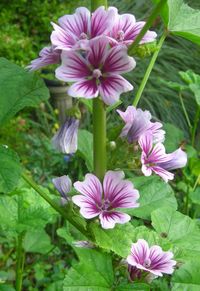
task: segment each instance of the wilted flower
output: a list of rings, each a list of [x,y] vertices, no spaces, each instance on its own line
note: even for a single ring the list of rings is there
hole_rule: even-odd
[[[82,54],[75,51],[66,51],[62,53],[62,64],[56,71],[56,77],[61,80],[68,82],[74,82],[74,84],[69,87],[68,94],[73,97],[96,98],[99,94],[104,102],[109,105],[114,103],[118,100],[121,93],[129,91],[133,89],[132,85],[121,76],[122,73],[129,72],[135,67],[135,63],[134,59],[128,56],[126,46],[120,45],[109,49],[109,40],[105,37],[100,37],[90,41],[90,46],[85,57],[82,56]]]
[[[73,245],[76,247],[81,248],[89,248],[87,249],[95,248],[95,246],[92,242],[86,241],[75,241],[74,243],[73,241]]]
[[[171,170],[181,168],[185,166],[187,162],[187,157],[186,153],[179,148],[179,149],[169,154],[166,154],[164,145],[162,143],[158,143],[154,145],[153,144],[153,138],[151,134],[147,133],[147,134],[142,135],[139,140],[139,144],[142,150],[141,160],[142,164],[142,172],[143,172],[145,176],[149,176],[154,172],[162,178],[166,182],[168,182],[168,180],[172,180],[174,178],[174,174],[173,174],[167,170]]]
[[[139,239],[137,242],[132,244],[131,250],[131,254],[127,257],[127,261],[129,265],[137,268],[137,269],[152,273],[156,276],[163,276],[163,273],[168,274],[172,274],[174,271],[174,266],[176,265],[176,261],[171,259],[173,258],[173,253],[169,251],[165,252],[164,252],[160,246],[156,245],[149,247],[148,242],[143,239]],[[131,268],[129,269],[133,272]]]
[[[139,140],[140,136],[147,132],[148,130],[149,134],[152,134],[154,142],[160,142],[164,141],[165,135],[165,131],[161,129],[162,125],[160,122],[152,122],[150,121],[152,117],[150,112],[146,110],[144,111],[140,109],[137,109],[133,106],[128,106],[125,112],[118,110],[117,111],[125,123],[124,129],[123,127],[120,137],[127,137],[129,143],[132,143]]]
[[[92,174],[87,174],[84,182],[78,182],[74,183],[75,189],[83,195],[76,195],[71,198],[73,202],[80,207],[80,212],[83,217],[90,219],[99,216],[102,227],[106,229],[110,228],[114,228],[115,224],[118,223],[122,224],[128,222],[131,217],[127,214],[117,211],[118,208],[135,208],[139,206],[139,203],[136,202],[139,197],[139,192],[134,188],[132,183],[127,180],[123,180],[125,174],[121,171],[108,171],[105,175],[104,180],[102,185],[98,178]]]
[[[52,140],[52,143],[55,148],[59,151],[63,153],[70,154],[75,153],[77,150],[78,134],[79,120],[73,117],[69,117],[54,136]]]
[[[31,62],[31,64],[26,67],[31,71],[37,70],[48,65],[52,64],[56,64],[60,63],[61,60],[60,59],[61,52],[60,50],[56,50],[52,47],[45,47],[40,51],[39,56],[39,57]]]
[[[80,48],[81,49],[87,49],[88,44],[88,40],[98,36],[106,34],[111,29],[111,25],[113,22],[114,11],[108,11],[102,6],[101,6],[91,14],[87,8],[83,7],[77,8],[73,15],[66,15],[58,19],[59,26],[53,22],[54,31],[52,32],[51,39],[52,44],[58,49],[67,50]]]
[[[63,175],[65,176],[57,177],[52,179],[52,183],[53,183],[55,187],[61,195],[62,203],[62,204],[66,204],[69,199],[67,195],[71,190],[72,186],[72,183],[70,178],[68,177],[70,176]]]
[[[107,10],[109,11],[113,11],[114,13],[114,17],[113,26],[109,35],[114,40],[112,44],[124,43],[122,44],[130,45],[135,39],[142,29],[145,24],[145,22],[144,21],[136,22],[134,15],[130,14],[124,14],[120,15],[119,16],[118,11],[115,7],[111,7]],[[150,31],[148,30],[145,34],[140,42],[140,44],[151,42],[156,40],[157,35],[154,31]]]

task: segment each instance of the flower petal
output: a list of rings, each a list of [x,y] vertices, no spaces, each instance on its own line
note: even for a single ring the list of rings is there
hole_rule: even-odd
[[[106,11],[108,10],[105,10],[104,6],[102,6],[97,9],[96,9],[92,15],[91,22],[91,38],[104,34],[109,30],[110,30],[114,19],[114,14],[112,10]]]
[[[80,7],[79,9],[78,7],[73,15],[66,15],[60,18],[59,18],[58,22],[61,27],[68,32],[73,34],[78,38],[80,38],[82,33],[85,33],[87,36],[90,32],[90,12],[87,8],[83,7]]]
[[[143,265],[146,259],[147,260],[149,257],[149,252],[150,254],[148,242],[143,239],[139,239],[136,243],[132,244],[131,251],[131,253],[127,258],[128,265],[129,264],[133,266],[138,266],[138,264]]]
[[[144,153],[142,156],[143,158],[147,156],[151,151],[153,146],[153,138],[151,134],[147,132],[147,134],[143,134],[139,139],[139,144],[141,148]],[[144,162],[144,160],[141,161]]]
[[[91,72],[85,59],[78,52],[74,51],[63,51],[61,56],[62,60],[62,65],[58,68],[56,70],[56,77],[60,80],[67,82],[78,81],[91,75]]]
[[[65,50],[69,50],[75,45],[77,40],[74,36],[63,29],[56,24],[52,22],[53,23],[51,23],[54,29],[54,30],[51,35],[51,42],[56,48],[57,49]]]
[[[171,170],[181,168],[185,166],[187,162],[187,154],[179,148],[179,149],[175,151],[172,153],[168,154],[168,156],[169,160],[159,165],[164,168],[166,170]]]
[[[67,199],[67,193],[70,192],[70,191],[72,187],[72,183],[70,178],[68,178],[70,177],[65,175],[60,177],[54,178],[53,177],[52,181],[55,187],[62,196],[63,198]]]
[[[134,40],[140,32],[145,24],[145,22],[143,21],[138,21],[140,22],[136,22],[135,24],[129,32],[127,36],[126,35],[126,40]],[[152,31],[150,31],[148,30],[145,34],[140,42],[140,44],[146,43],[150,42],[155,41],[155,40],[157,36],[156,32]]]
[[[109,202],[110,203],[112,208],[134,208],[139,206],[139,203],[136,202],[139,197],[139,192],[135,189],[134,188],[132,182],[131,182],[127,180],[123,180],[125,174],[121,171],[108,171],[105,175],[103,183],[104,195],[104,200]]]
[[[166,170],[159,166],[154,166],[150,168],[152,169],[151,170],[155,172],[158,176],[159,175],[167,184],[168,180],[173,180],[174,178],[174,174],[169,172],[169,171]]]
[[[92,39],[91,41],[90,41],[88,57],[88,60],[93,67],[94,68],[99,68],[104,62],[108,52],[109,48],[109,41],[107,37],[103,36]]]
[[[99,93],[96,83],[97,82],[93,79],[89,80],[84,80],[77,82],[70,86],[68,90],[68,94],[73,97],[83,97],[88,99],[95,98],[98,96],[98,91]]]
[[[104,77],[106,78],[101,78],[101,82],[99,86],[99,91],[100,95],[105,103],[108,105],[111,105],[115,103],[119,100],[120,94],[124,92],[130,91],[134,88],[133,87],[129,82],[119,75],[113,75],[109,74],[109,76]]]
[[[99,215],[100,214],[100,210],[96,205],[94,200],[89,197],[86,197],[82,195],[76,195],[72,197],[72,199],[73,203],[80,207],[80,214],[87,219],[90,219],[95,217]]]
[[[27,66],[27,70],[28,69],[31,71],[37,70],[41,68],[51,64],[55,64],[60,63],[61,55],[61,51],[59,50],[54,50],[53,47],[45,47],[40,51],[39,56],[39,57],[31,62],[31,64]]]
[[[95,175],[91,174],[87,174],[85,177],[85,179],[83,182],[79,182],[79,181],[74,183],[74,186],[76,190],[91,200],[99,205],[101,205],[102,195],[103,189],[102,191],[102,186],[99,180]]]
[[[116,211],[108,212],[104,211],[99,215],[100,221],[102,228],[107,229],[109,229],[114,228],[116,223],[123,224],[129,221],[131,218],[128,214],[117,212]]]
[[[105,62],[103,66],[103,71],[107,73],[117,74],[121,74],[127,72],[128,72],[134,69],[136,65],[134,58],[128,56],[127,51],[127,47],[123,45],[117,45],[119,46],[115,46],[109,50],[109,51],[106,58],[105,57]]]

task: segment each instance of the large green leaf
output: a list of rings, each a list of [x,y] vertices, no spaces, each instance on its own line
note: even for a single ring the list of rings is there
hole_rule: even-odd
[[[176,35],[181,36],[195,43],[200,44],[200,10],[194,9],[189,6],[182,0],[168,0],[161,12],[161,15],[165,24],[167,28],[172,34]],[[161,0],[153,0],[154,3],[157,3]]]
[[[78,150],[83,158],[84,158],[86,165],[89,171],[92,171],[93,169],[93,134],[86,130],[79,130],[78,137]]]
[[[110,255],[103,253],[98,252],[100,251],[89,249],[78,249],[77,251],[80,262],[72,267],[68,272],[65,278],[64,282],[64,286],[63,291],[87,291],[91,290],[100,291],[110,291],[112,287],[114,278],[113,273],[112,265],[112,261]]]
[[[41,79],[36,75],[32,73],[26,71],[22,68],[10,62],[4,58],[0,58],[0,126],[14,116],[20,110],[27,106],[31,106],[35,107],[43,101],[49,99],[49,92],[42,79]]]
[[[11,191],[14,187],[16,187],[21,174],[21,168],[19,160],[19,158],[16,153],[5,146],[4,145],[0,145],[0,192],[4,192],[3,193]]]
[[[140,291],[148,291],[150,290],[150,286],[146,284],[142,283],[135,283],[135,282],[132,284],[122,284],[115,289],[113,290],[118,291],[129,291],[133,290]]]
[[[177,209],[177,202],[175,198],[174,193],[172,189],[169,184],[168,184],[163,181],[158,177],[157,176],[145,177],[141,176],[143,177],[136,177],[132,179],[131,179],[134,184],[135,188],[139,190],[140,196],[140,197],[139,201],[140,205],[138,208],[132,209],[127,209],[126,212],[127,213],[131,214],[140,218],[146,219],[150,219],[151,214],[154,210],[164,206],[168,206],[172,208],[173,209]]]
[[[166,150],[168,153],[173,151],[177,150],[178,146],[179,148],[181,143],[184,139],[184,135],[183,131],[172,124],[168,123],[165,123],[163,127],[163,128],[166,132],[165,140],[164,143]]]
[[[172,242],[175,246],[179,247],[182,251],[180,254],[180,260],[186,261],[196,256],[200,256],[200,231],[195,221],[189,217],[181,213],[170,208],[162,208],[155,210],[152,214],[152,224],[155,229],[160,235],[164,236]]]
[[[28,252],[38,253],[45,254],[49,252],[53,247],[53,246],[51,243],[50,237],[48,235],[43,229],[37,229],[39,230],[34,230],[26,232],[23,242],[23,246],[25,251]]]
[[[172,291],[199,291],[200,289],[200,262],[198,258],[197,260],[189,262],[188,262],[182,266],[181,267],[181,268],[176,271],[172,278]]]
[[[196,102],[200,107],[200,75],[199,75],[195,73],[191,70],[188,70],[185,72],[180,71],[179,73],[182,79],[187,83],[190,90],[191,90],[195,97]]]
[[[108,251],[112,251],[116,254],[124,258],[126,258],[130,252],[131,244],[139,239],[144,239],[148,241],[149,245],[153,245],[156,244],[161,245],[163,249],[167,250],[172,247],[168,240],[164,240],[158,235],[153,231],[144,226],[141,226],[134,228],[131,223],[127,223],[123,225],[117,225],[114,229],[110,229],[106,230],[101,228],[99,225],[95,224],[92,225],[91,229],[95,237],[96,243],[98,246]]]

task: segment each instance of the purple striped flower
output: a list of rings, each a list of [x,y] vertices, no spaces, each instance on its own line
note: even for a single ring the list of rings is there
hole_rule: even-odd
[[[128,106],[125,112],[118,110],[117,111],[125,123],[124,129],[123,127],[120,137],[127,137],[129,143],[132,143],[139,140],[140,136],[147,132],[147,131],[151,134],[152,134],[154,142],[160,142],[164,141],[165,135],[165,131],[161,129],[162,125],[161,123],[157,122],[152,122],[150,121],[152,117],[150,112],[145,110],[137,109],[133,106]]]
[[[174,271],[174,266],[176,265],[176,261],[172,260],[173,256],[173,253],[169,251],[165,252],[164,252],[160,246],[156,245],[149,247],[148,242],[143,239],[139,239],[136,243],[132,244],[131,250],[131,254],[127,257],[127,261],[130,267],[131,266],[136,267],[137,269],[152,273],[156,276],[163,276],[163,273],[168,274],[172,274]]]
[[[71,190],[72,186],[71,178],[70,180],[69,176],[63,175],[65,176],[57,177],[52,179],[52,184],[53,182],[54,186],[58,191],[61,195],[61,199],[62,205],[65,205],[68,201],[69,199],[67,195]]]
[[[61,152],[67,154],[71,154],[76,152],[77,151],[78,141],[78,134],[79,120],[73,117],[69,117],[66,121],[60,128],[57,133],[56,133],[52,139],[52,143],[55,148],[56,149]]]
[[[66,15],[62,17],[58,20],[58,24],[52,23],[54,30],[51,35],[51,41],[54,46],[58,49],[64,50],[79,49],[87,49],[88,44],[88,40],[98,36],[107,34],[110,29],[113,22],[114,16],[114,11],[108,11],[102,6],[101,6],[91,14],[89,10],[85,7],[81,7],[76,9],[75,14],[71,15]]]
[[[115,44],[122,43],[126,45],[130,45],[135,39],[142,29],[145,24],[145,22],[144,21],[136,22],[134,15],[130,14],[124,14],[120,15],[119,16],[118,11],[115,7],[111,7],[107,10],[109,11],[113,11],[115,16],[114,20],[114,24],[109,35],[113,40],[113,44]],[[156,40],[157,35],[154,31],[150,31],[148,30],[140,42],[140,44],[151,42]]]
[[[50,65],[51,64],[56,64],[60,63],[61,59],[60,58],[61,52],[60,50],[56,50],[52,47],[45,47],[40,51],[39,56],[39,57],[31,62],[31,64],[27,66],[27,69],[31,70],[29,71],[34,71],[46,66]]]
[[[149,176],[154,172],[158,175],[166,182],[168,182],[168,180],[172,180],[174,178],[174,174],[168,171],[184,167],[186,165],[187,161],[187,157],[186,153],[179,148],[179,149],[169,154],[166,154],[164,145],[161,143],[153,144],[153,138],[151,134],[147,133],[147,134],[142,135],[139,140],[139,144],[142,150],[141,160],[142,164],[142,172],[143,172],[145,176]]]
[[[102,185],[98,178],[92,174],[87,174],[83,182],[78,182],[74,183],[74,186],[77,191],[81,193],[81,195],[76,195],[72,197],[72,201],[78,206],[80,207],[80,211],[81,215],[87,219],[90,219],[99,216],[100,221],[103,228],[107,229],[114,228],[116,223],[122,224],[127,222],[132,218],[127,214],[117,211],[118,208],[135,208],[139,206],[139,203],[136,202],[139,197],[139,192],[134,188],[132,183],[128,180],[124,180],[124,173],[121,171],[108,171],[105,175]]]
[[[116,46],[112,48],[109,47],[109,40],[105,37],[99,37],[90,41],[90,47],[84,58],[80,52],[74,51],[66,51],[62,53],[62,64],[56,71],[56,76],[57,78],[66,82],[75,82],[69,87],[68,94],[73,97],[83,97],[88,99],[97,97],[99,94],[104,102],[109,105],[113,104],[118,100],[121,93],[129,91],[133,89],[133,86],[121,76],[121,74],[132,70],[136,64],[133,58],[132,58],[127,55],[127,48],[123,45]]]

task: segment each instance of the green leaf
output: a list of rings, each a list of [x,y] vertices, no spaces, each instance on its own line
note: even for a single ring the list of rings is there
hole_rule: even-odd
[[[0,192],[4,192],[3,193],[11,191],[16,186],[21,175],[21,167],[18,155],[16,153],[5,146],[4,145],[0,145]]]
[[[190,158],[189,163],[189,167],[191,171],[192,174],[198,177],[200,174],[200,161],[198,157],[196,158]]]
[[[77,250],[80,261],[79,263],[74,265],[68,272],[65,278],[64,283],[63,291],[87,291],[91,290],[100,291],[110,291],[113,284],[114,279],[112,266],[112,262],[111,258],[108,254],[102,253],[96,250],[89,249],[79,249]]]
[[[108,251],[112,251],[123,258],[126,258],[130,252],[131,244],[139,239],[143,239],[147,240],[150,245],[158,244],[162,246],[163,249],[168,250],[171,246],[168,240],[164,240],[158,235],[153,231],[144,226],[141,226],[134,228],[131,223],[127,223],[123,225],[117,225],[114,229],[110,229],[106,230],[101,228],[99,225],[95,224],[91,225],[91,229],[95,237],[96,243],[98,246]]]
[[[192,202],[192,203],[197,204],[199,204],[200,206],[200,187],[197,187],[195,191],[190,193],[189,196]]]
[[[93,134],[86,130],[79,130],[78,137],[78,150],[83,158],[84,158],[86,165],[89,171],[92,171],[93,169]]]
[[[19,111],[27,106],[37,107],[42,101],[49,99],[49,92],[42,79],[41,79],[36,75],[32,73],[26,71],[22,68],[10,62],[4,58],[0,58],[0,125],[1,125],[10,119]]]
[[[180,259],[184,261],[200,255],[200,231],[198,227],[196,222],[189,217],[181,213],[170,208],[162,208],[155,210],[152,214],[152,224],[155,230],[161,235],[163,235],[177,247],[178,247],[183,251],[180,254]]]
[[[26,232],[23,242],[23,246],[25,251],[27,252],[44,254],[48,253],[52,248],[53,246],[51,243],[50,237],[48,235],[43,229],[38,229],[40,230],[35,230]]]
[[[177,202],[175,198],[174,193],[170,185],[161,180],[160,178],[156,176],[147,177],[141,176],[143,177],[136,177],[132,179],[130,179],[133,183],[136,189],[138,189],[140,194],[140,198],[139,201],[140,205],[138,208],[132,209],[126,209],[126,213],[128,213],[137,217],[150,220],[151,214],[154,210],[164,206],[168,206],[176,210],[177,208]]]
[[[189,40],[195,43],[200,44],[200,10],[194,9],[189,6],[182,0],[168,0],[166,4],[163,8],[161,12],[161,15],[165,24],[167,28],[172,34],[180,36]],[[161,0],[153,0],[154,3],[157,3]]]
[[[172,278],[172,291],[199,291],[200,289],[200,264],[199,260],[195,260],[195,261],[188,262],[182,266],[181,265],[180,269],[176,270]]]
[[[114,290],[117,291],[130,291],[128,290],[132,291],[130,290],[145,291],[150,291],[150,286],[146,284],[142,283],[135,283],[131,284],[123,284],[119,286]]]
[[[188,85],[190,90],[191,90],[195,97],[196,102],[200,107],[200,75],[199,75],[195,73],[191,70],[188,70],[185,72],[180,71],[179,73],[181,77]]]
[[[178,146],[179,148],[181,143],[184,139],[184,135],[183,131],[178,128],[172,124],[168,123],[165,123],[163,127],[163,128],[166,132],[164,144],[167,152],[171,152],[177,150]]]

